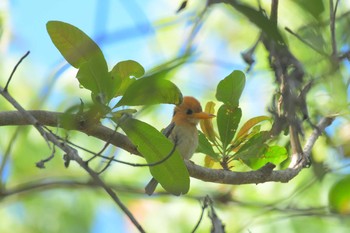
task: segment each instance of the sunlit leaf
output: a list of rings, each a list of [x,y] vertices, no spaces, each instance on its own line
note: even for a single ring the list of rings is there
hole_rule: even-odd
[[[214,160],[211,156],[207,155],[206,154],[204,161],[204,166],[209,168],[213,168],[214,166],[214,165],[218,162]]]
[[[260,132],[251,138],[244,144],[240,148],[236,154],[234,156],[235,159],[240,160],[248,166],[253,169],[257,169],[254,165],[259,162],[257,162],[263,155],[266,151],[268,147],[265,143],[266,139],[265,134],[266,136],[266,132]]]
[[[319,19],[321,14],[325,11],[324,2],[319,0],[307,0],[309,1],[301,0],[292,0],[296,3],[305,11],[309,13],[314,17],[317,19]]]
[[[248,134],[249,130],[253,127],[261,122],[266,120],[270,120],[271,118],[267,116],[258,116],[250,119],[246,122],[243,125],[238,132],[236,138],[239,138]]]
[[[328,196],[329,200],[329,204],[332,211],[337,213],[344,214],[350,214],[350,194],[349,190],[350,184],[350,175],[347,175],[338,181],[332,186]]]
[[[80,85],[87,89],[91,91],[96,95],[103,95],[104,102],[110,99],[108,95],[107,88],[111,85],[108,85],[109,80],[111,80],[111,77],[108,72],[108,68],[105,60],[98,57],[93,57],[88,61],[80,65],[79,71],[76,76],[79,81]]]
[[[237,107],[233,108],[229,105],[224,104],[219,108],[217,116],[217,124],[220,137],[220,139],[222,142],[224,150],[225,150],[232,140],[235,135],[236,132],[242,115],[242,113],[241,109]]]
[[[137,110],[135,109],[121,109],[123,110],[119,110],[111,113],[113,119],[118,119],[124,115],[125,114],[131,115],[137,112]]]
[[[277,165],[279,164],[288,158],[288,154],[286,148],[278,146],[269,146],[265,143],[267,139],[268,132],[262,131],[255,135],[246,142],[239,150],[235,155],[235,159],[241,160],[243,162],[248,166],[254,170],[258,169],[262,167],[269,162]]]
[[[130,117],[120,123],[120,126],[139,151],[144,157],[148,163],[154,163],[159,161],[165,157],[171,152],[173,145],[164,135],[148,124]],[[178,151],[176,149],[174,153],[169,159],[156,166],[151,166],[150,169],[152,175],[162,186],[165,190],[175,195],[184,194],[188,192],[190,183],[189,174],[182,158]]]
[[[212,146],[203,133],[199,131],[199,136],[198,141],[199,139],[198,147],[196,152],[202,153],[207,155],[211,157],[212,157],[213,160],[218,161],[220,159],[217,153],[216,154]]]
[[[144,75],[145,71],[143,67],[137,62],[132,60],[128,60],[126,61],[122,61],[116,64],[113,68],[110,73],[113,78],[117,84],[115,89],[113,93],[113,96],[120,96],[124,94],[126,89],[138,78],[139,78]]]
[[[70,64],[76,68],[78,68],[84,63],[88,61],[92,58],[99,57],[100,60],[104,59],[104,55],[98,45],[88,36],[82,31],[78,28],[70,24],[58,21],[49,21],[46,26],[51,39],[54,44],[63,56]]]
[[[244,144],[247,141],[255,135],[259,133],[261,130],[261,126],[259,125],[255,125],[250,131],[249,133],[242,136],[238,138],[237,136],[236,139],[232,141],[231,145],[232,151],[237,152]]]
[[[220,81],[217,87],[216,94],[216,98],[217,100],[222,102],[233,107],[235,107],[239,106],[239,100],[243,91],[245,84],[245,76],[243,72],[236,70]]]
[[[260,159],[255,163],[250,166],[254,169],[257,169],[263,166],[268,163],[272,163],[276,165],[277,165],[284,161],[288,158],[288,153],[285,147],[275,145],[273,146],[269,146],[268,148]]]
[[[125,105],[130,106],[147,105],[165,103],[174,104],[178,104],[182,102],[182,96],[181,92],[176,85],[168,80],[160,78],[154,77],[147,78],[143,78],[137,80],[128,87],[123,96],[121,100],[117,103],[115,107],[123,106]]]
[[[216,135],[215,131],[213,127],[212,118],[208,119],[205,119],[200,121],[200,125],[201,129],[205,135],[209,140],[213,142],[215,139]],[[205,108],[205,112],[212,114],[215,114],[215,103],[211,101],[210,101],[206,104]]]
[[[285,44],[284,40],[278,28],[274,22],[273,22],[267,17],[265,12],[260,10],[257,10],[248,5],[243,4],[238,1],[229,1],[230,4],[238,11],[244,15],[253,23],[258,27],[270,38],[274,40],[280,44]]]

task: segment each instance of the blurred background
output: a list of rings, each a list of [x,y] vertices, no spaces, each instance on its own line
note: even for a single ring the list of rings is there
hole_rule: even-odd
[[[171,71],[169,77],[180,89],[184,95],[196,96],[204,106],[207,101],[214,100],[217,83],[234,70],[246,71],[247,82],[240,104],[245,120],[258,115],[269,115],[268,110],[277,87],[267,59],[268,54],[261,44],[257,46],[254,65],[248,72],[248,66],[241,57],[241,53],[251,48],[259,37],[260,31],[248,19],[228,5],[217,4],[207,8],[203,1],[189,0],[185,9],[177,13],[182,1],[150,0],[103,0],[48,1],[44,0],[0,0],[0,85],[4,86],[15,64],[28,50],[31,54],[20,65],[10,86],[10,93],[27,109],[39,109],[63,112],[74,104],[90,100],[90,93],[80,87],[75,77],[77,70],[66,63],[51,41],[46,29],[46,23],[52,19],[69,23],[81,29],[101,47],[110,68],[119,61],[132,59],[140,63],[147,70],[162,68],[167,62],[180,60],[190,54],[186,61]],[[191,178],[191,190],[187,195],[178,197],[162,194],[151,197],[145,195],[142,190],[151,177],[147,168],[136,168],[113,163],[101,177],[113,187],[147,232],[191,232],[201,215],[201,198],[209,194],[213,200],[216,212],[225,225],[228,232],[349,232],[350,196],[345,194],[349,186],[350,127],[348,102],[349,94],[349,63],[346,59],[338,64],[337,72],[333,72],[330,60],[284,30],[287,26],[324,53],[329,53],[331,46],[329,27],[329,1],[312,1],[311,7],[299,0],[286,0],[279,3],[279,25],[290,49],[307,71],[306,80],[313,80],[313,86],[307,97],[311,122],[315,123],[323,116],[338,115],[336,120],[314,147],[313,154],[313,165],[287,184],[275,183],[233,186],[208,183]],[[89,184],[89,176],[74,163],[66,170],[62,158],[62,152],[58,151],[53,160],[46,164],[45,170],[36,168],[35,163],[48,156],[50,150],[37,132],[30,127],[0,127],[1,194],[0,199],[0,232],[92,232],[138,232],[126,217],[102,190]],[[336,24],[336,36],[340,53],[349,51],[350,33],[350,5],[348,1],[339,1]],[[160,130],[170,122],[173,105],[160,105],[138,113],[138,118],[151,124]],[[70,140],[83,147],[97,151],[103,147],[104,143],[77,132],[69,132]],[[141,159],[117,148],[109,148],[107,153],[125,161],[145,162]],[[259,2],[268,15],[271,1],[241,1],[257,8]],[[209,232],[211,223],[206,214],[197,232]],[[0,110],[14,110],[4,99],[0,98]],[[203,165],[204,155],[196,154],[193,159],[195,163]],[[305,123],[305,140],[313,129]],[[105,165],[105,161],[95,161],[93,165],[96,169]],[[287,144],[287,138],[281,135],[280,144]],[[80,153],[87,160],[89,154]],[[331,209],[339,204],[341,208]]]

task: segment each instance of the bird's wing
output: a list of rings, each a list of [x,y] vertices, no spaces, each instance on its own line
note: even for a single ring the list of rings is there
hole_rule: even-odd
[[[173,122],[166,127],[166,128],[161,131],[166,137],[169,137],[171,133],[175,126],[175,123]]]

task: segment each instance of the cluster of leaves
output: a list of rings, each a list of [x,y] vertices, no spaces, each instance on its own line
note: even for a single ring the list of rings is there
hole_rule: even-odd
[[[150,75],[146,75],[143,67],[135,61],[130,60],[118,62],[109,72],[106,60],[99,46],[88,36],[82,31],[76,27],[67,23],[56,21],[51,21],[47,23],[47,30],[53,43],[67,61],[69,63],[78,70],[76,77],[80,85],[86,89],[91,91],[91,95],[93,104],[88,106],[83,106],[79,109],[79,113],[83,116],[94,119],[94,122],[98,122],[102,118],[109,117],[119,125],[138,149],[149,164],[154,163],[159,161],[166,157],[173,149],[173,144],[162,134],[157,129],[146,123],[133,118],[123,113],[133,113],[135,110],[126,110],[124,106],[134,106],[165,103],[178,104],[182,102],[182,95],[177,86],[168,80],[164,79],[164,75],[157,73]],[[166,160],[158,166],[150,166],[150,172],[167,191],[177,195],[188,192],[189,188],[189,175],[183,160],[178,151],[175,151],[170,158]],[[111,101],[118,97],[119,101],[111,108]],[[91,122],[91,119],[84,119],[85,122]]]
[[[145,74],[144,67],[135,61],[130,60],[118,62],[109,72],[106,60],[101,50],[95,42],[77,27],[63,22],[51,21],[46,24],[48,32],[54,44],[68,62],[78,70],[76,76],[80,85],[91,92],[92,104],[87,107],[83,103],[77,114],[93,119],[96,124],[103,118],[108,117],[118,124],[138,149],[148,163],[152,164],[162,160],[173,151],[173,145],[167,138],[151,125],[129,116],[136,110],[130,109],[125,109],[125,106],[134,106],[165,103],[178,104],[182,102],[182,95],[177,86],[168,80],[164,79],[164,75],[156,72],[150,75]],[[240,160],[253,169],[257,169],[269,162],[277,164],[286,159],[287,155],[285,148],[276,146],[268,146],[268,132],[260,130],[259,123],[270,119],[265,116],[256,117],[247,121],[235,135],[243,113],[239,107],[239,100],[245,85],[245,75],[239,71],[234,71],[219,83],[217,88],[216,99],[223,103],[217,111],[217,121],[218,135],[214,130],[212,120],[206,120],[200,123],[204,134],[200,133],[200,141],[198,151],[207,154],[207,161],[219,162],[224,169],[229,169],[229,165],[232,160]],[[156,166],[150,166],[150,172],[167,191],[176,195],[187,193],[189,189],[189,174],[179,153],[176,149],[168,159]],[[213,101],[206,104],[206,111],[215,114]],[[111,107],[111,101],[116,98],[120,100]],[[218,150],[214,151],[212,144]],[[88,118],[85,122],[91,122]]]
[[[269,162],[277,165],[287,159],[287,150],[283,147],[275,145],[269,145],[268,142],[270,138],[268,131],[261,130],[261,122],[271,120],[268,116],[259,116],[252,118],[245,122],[238,131],[238,127],[242,116],[242,111],[239,105],[239,100],[245,85],[245,75],[240,71],[235,70],[218,84],[216,92],[216,99],[222,103],[217,112],[216,120],[218,133],[214,130],[212,119],[204,120],[201,123],[201,128],[204,133],[200,133],[198,151],[207,155],[206,160],[206,165],[212,167],[216,163],[220,163],[224,169],[230,169],[232,161],[237,160],[241,161],[252,169],[258,169]],[[214,113],[215,102],[208,102],[204,110],[210,113]]]

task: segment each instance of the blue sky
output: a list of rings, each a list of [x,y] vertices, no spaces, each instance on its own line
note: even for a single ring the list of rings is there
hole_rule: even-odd
[[[32,1],[20,0],[15,1],[10,1],[10,18],[12,34],[14,39],[11,45],[11,51],[21,54],[28,50],[31,50],[31,61],[49,66],[54,64],[62,58],[51,42],[46,30],[46,23],[50,20],[60,20],[75,25],[96,40],[106,54],[110,54],[110,50],[114,51],[114,58],[120,60],[126,57],[127,53],[130,57],[138,51],[140,47],[144,46],[141,40],[147,28],[135,28],[138,24],[142,23],[147,26],[153,19],[142,19],[137,9],[143,7],[147,8],[147,1],[143,1],[142,6],[133,1],[123,1],[123,5],[118,1],[97,1],[93,0],[81,1],[72,1],[68,0],[54,1],[36,0]],[[149,16],[156,18],[156,14]],[[114,44],[124,44],[118,46]]]

